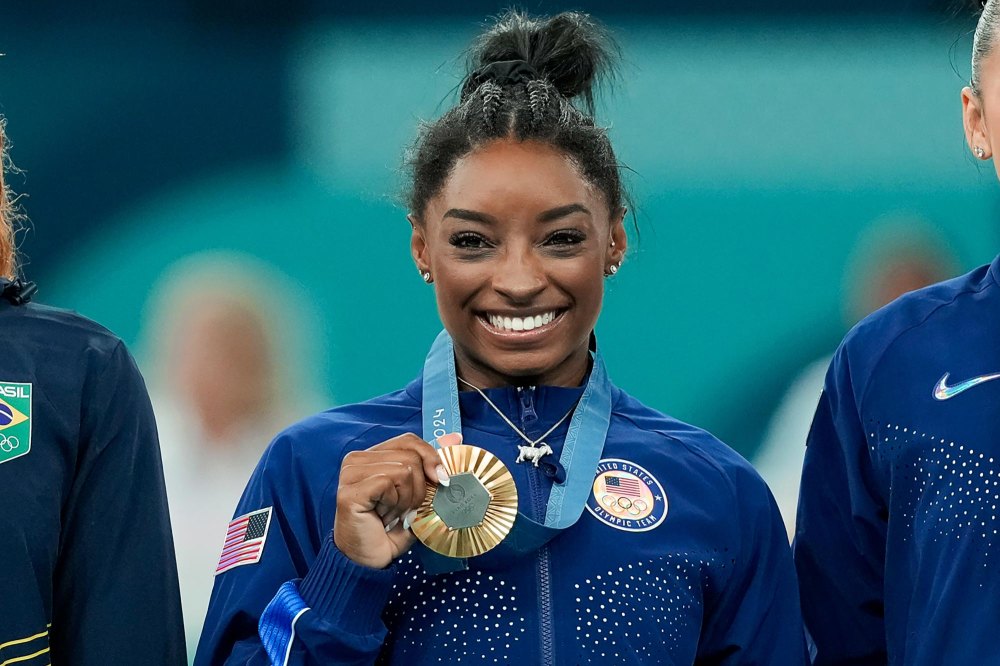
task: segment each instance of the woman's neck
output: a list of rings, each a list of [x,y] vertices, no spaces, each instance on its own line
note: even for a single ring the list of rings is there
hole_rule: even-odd
[[[541,372],[518,374],[508,374],[477,359],[467,356],[456,348],[456,369],[458,376],[467,382],[481,389],[495,388],[509,386],[550,386],[577,387],[581,385],[586,377],[590,367],[590,359],[589,348],[584,347],[576,351],[555,367]],[[473,390],[469,387],[459,382],[459,390]]]

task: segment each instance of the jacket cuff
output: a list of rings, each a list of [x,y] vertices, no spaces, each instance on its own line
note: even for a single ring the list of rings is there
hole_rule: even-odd
[[[381,615],[388,600],[394,575],[394,567],[380,570],[359,565],[342,554],[334,543],[331,533],[326,539],[323,546],[308,573],[299,584],[299,593],[305,603],[322,617],[348,632],[357,635],[367,635],[383,629]]]

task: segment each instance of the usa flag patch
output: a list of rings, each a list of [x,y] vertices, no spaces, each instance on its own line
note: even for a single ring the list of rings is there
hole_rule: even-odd
[[[272,507],[267,507],[236,518],[229,523],[225,541],[220,559],[214,575],[218,575],[235,567],[259,562],[267,536],[272,511]]]

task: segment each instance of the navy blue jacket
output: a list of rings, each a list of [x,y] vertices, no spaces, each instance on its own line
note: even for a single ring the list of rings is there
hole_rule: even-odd
[[[864,320],[849,333],[833,359],[809,438],[801,488],[795,551],[806,625],[814,643],[815,664],[894,664],[910,666],[959,666],[1000,663],[996,629],[1000,616],[1000,354],[1000,263],[999,259],[964,276],[908,294]]]
[[[16,306],[0,298],[0,665],[41,666],[46,664],[103,665],[177,665],[186,663],[177,578],[155,426],[143,381],[123,344],[106,330],[73,313],[33,304]]]
[[[297,424],[278,436],[259,464],[236,511],[237,517],[270,507],[270,523],[260,562],[236,566],[218,575],[195,663],[200,666],[267,664],[581,664],[692,664],[797,666],[805,663],[805,647],[792,561],[780,516],[764,483],[743,459],[705,432],[655,412],[615,388],[607,440],[590,502],[578,522],[533,554],[518,554],[501,547],[469,561],[469,570],[430,576],[412,551],[384,571],[358,566],[338,551],[331,538],[340,465],[346,452],[367,448],[402,433],[421,431],[421,381],[370,402],[333,409]],[[514,474],[523,512],[540,522],[556,470],[515,463],[520,440],[478,394],[460,393],[465,442],[485,447],[501,458]],[[582,389],[545,387],[518,389],[489,389],[490,398],[531,436],[539,437],[574,404]],[[602,478],[609,475],[641,502],[623,501],[635,513],[603,511],[597,500]],[[564,424],[547,440],[559,457],[568,426]]]

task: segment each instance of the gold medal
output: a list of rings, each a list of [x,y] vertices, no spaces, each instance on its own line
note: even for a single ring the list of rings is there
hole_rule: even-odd
[[[450,486],[430,486],[411,527],[415,536],[432,550],[442,555],[457,558],[468,558],[486,553],[500,543],[512,529],[517,513],[517,491],[512,475],[505,465],[491,453],[473,445],[457,445],[440,448],[439,454],[450,477]]]

